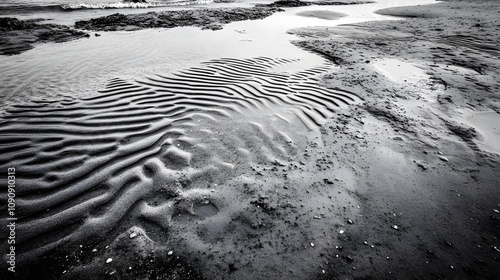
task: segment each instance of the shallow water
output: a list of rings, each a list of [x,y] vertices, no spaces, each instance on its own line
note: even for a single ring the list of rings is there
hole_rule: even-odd
[[[316,7],[314,6],[288,9],[263,20],[228,23],[221,31],[203,31],[197,28],[188,27],[171,29],[158,29],[129,32],[99,32],[103,36],[69,42],[41,44],[34,49],[17,56],[2,57],[2,65],[0,83],[1,101],[8,103],[15,103],[32,98],[50,98],[63,95],[80,96],[95,94],[97,89],[102,88],[109,79],[116,77],[127,79],[141,78],[148,75],[165,73],[175,69],[179,69],[216,58],[224,57],[247,58],[262,56],[288,58],[300,58],[306,68],[323,63],[323,59],[300,49],[289,43],[296,37],[286,34],[288,29],[305,26],[333,26],[341,24],[350,24],[362,21],[388,19],[372,12],[393,5],[401,5],[401,1],[387,0],[374,4],[347,6]],[[316,10],[318,9],[343,13],[349,15],[334,21],[315,18],[296,16],[297,12]],[[68,17],[66,12],[57,14],[62,18],[54,18],[53,23],[65,23],[78,19],[84,14],[86,19],[102,12],[91,11],[77,12]],[[433,2],[428,0],[405,1],[405,5],[423,4]],[[101,13],[111,13],[109,10]]]

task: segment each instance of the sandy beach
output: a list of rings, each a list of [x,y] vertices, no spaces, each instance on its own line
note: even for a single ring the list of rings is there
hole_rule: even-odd
[[[79,9],[67,14],[72,20],[49,17],[41,20],[29,15],[0,18],[1,101],[0,120],[1,178],[2,228],[0,239],[3,256],[1,279],[107,279],[498,279],[500,266],[500,2],[493,0],[410,1],[404,5],[392,0],[369,1],[304,2],[300,1],[218,2],[206,6],[162,7],[149,11],[102,9],[91,13]]]

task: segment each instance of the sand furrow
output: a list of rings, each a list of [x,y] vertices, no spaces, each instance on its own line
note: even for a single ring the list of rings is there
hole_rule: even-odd
[[[69,98],[59,101],[47,100],[18,105],[9,110],[0,126],[0,132],[3,136],[0,149],[7,151],[8,158],[0,162],[2,166],[15,164],[23,176],[18,194],[18,204],[20,208],[19,225],[25,234],[19,241],[24,255],[33,257],[65,242],[95,242],[105,237],[100,235],[130,224],[130,220],[145,219],[167,231],[172,225],[179,229],[199,218],[210,219],[222,211],[226,211],[223,200],[201,203],[202,194],[208,191],[207,186],[231,180],[246,168],[258,164],[285,169],[285,161],[298,152],[300,135],[293,131],[314,131],[342,104],[350,104],[359,100],[354,93],[338,89],[328,89],[312,79],[327,71],[328,65],[290,74],[279,71],[298,60],[260,57],[252,59],[222,58],[204,63],[199,66],[166,75],[159,75],[131,82],[117,78],[111,79],[106,87],[95,95],[78,100]],[[165,214],[163,208],[153,209],[146,201],[153,201],[159,205],[173,205],[167,217],[160,218],[148,212],[154,211]],[[210,242],[208,236],[199,236],[202,243]],[[167,192],[166,196],[154,195],[159,190]],[[184,210],[183,201],[193,204]]]

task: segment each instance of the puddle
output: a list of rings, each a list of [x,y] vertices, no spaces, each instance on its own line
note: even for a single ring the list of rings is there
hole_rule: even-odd
[[[467,109],[459,111],[463,114],[463,121],[469,125],[475,128],[478,136],[473,140],[480,148],[487,152],[491,152],[493,153],[500,154],[500,147],[498,144],[500,141],[500,114],[499,114],[492,110],[484,111],[474,111]]]
[[[373,61],[373,65],[376,69],[378,71],[385,76],[390,80],[396,83],[414,83],[420,81],[420,80],[429,78],[429,75],[426,74],[424,70],[412,63],[405,62],[397,59],[385,59],[381,60]]]

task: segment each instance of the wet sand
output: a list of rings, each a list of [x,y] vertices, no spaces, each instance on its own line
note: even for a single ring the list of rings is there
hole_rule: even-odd
[[[499,266],[500,191],[499,162],[499,100],[498,23],[494,1],[450,1],[433,5],[384,10],[379,13],[405,16],[405,21],[385,21],[335,27],[315,27],[290,30],[300,38],[294,44],[324,57],[324,63],[305,69],[294,67],[301,59],[267,57],[214,59],[189,68],[134,80],[112,79],[96,93],[84,97],[46,100],[14,105],[2,116],[2,147],[7,156],[1,166],[18,165],[19,186],[19,279],[102,279],[494,279]],[[335,19],[342,15],[323,12],[320,5],[317,10],[300,15]]]

